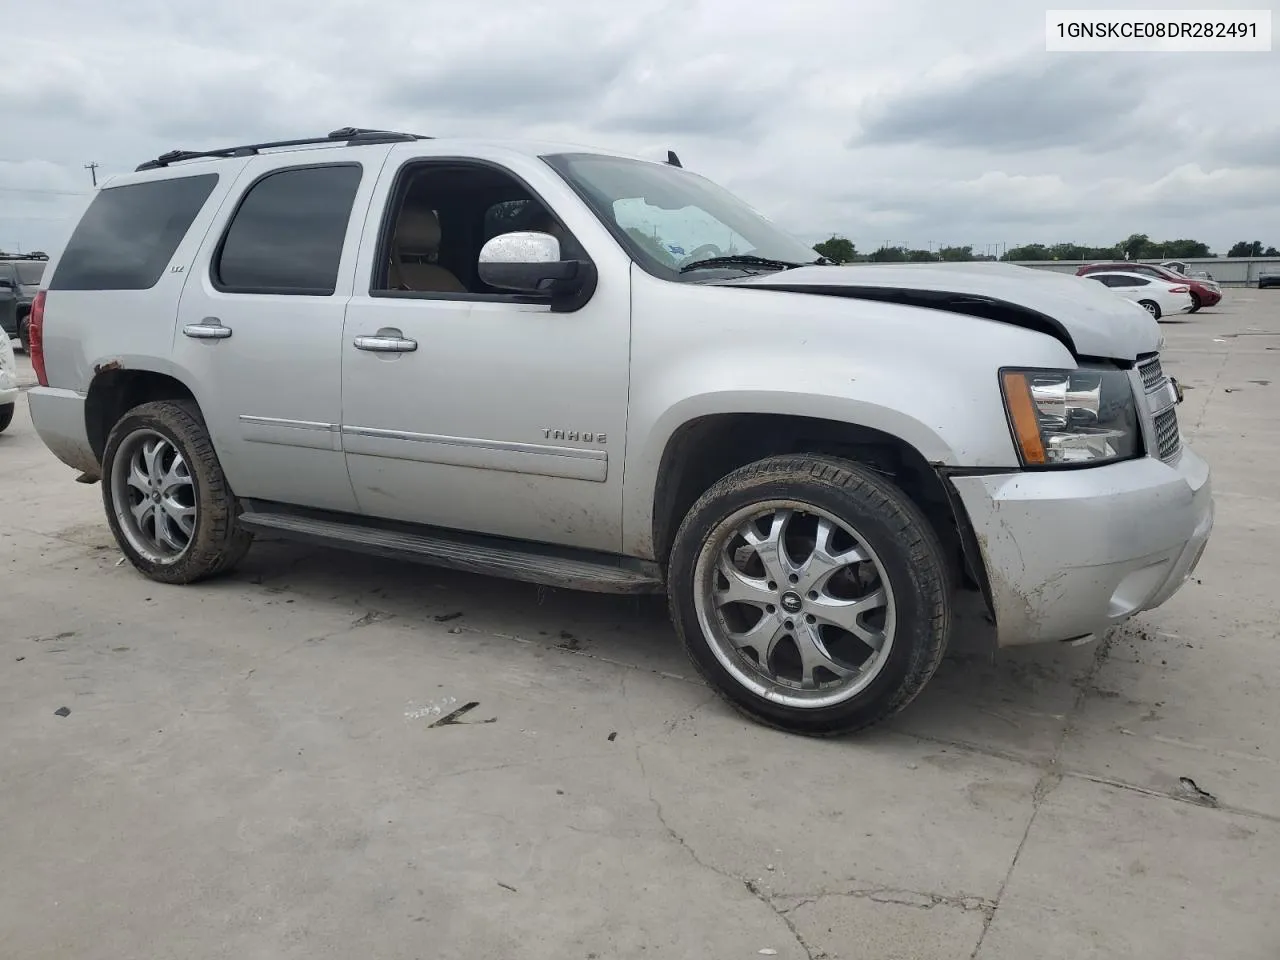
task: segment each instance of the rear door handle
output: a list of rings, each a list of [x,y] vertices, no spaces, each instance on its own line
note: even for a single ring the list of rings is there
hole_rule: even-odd
[[[364,335],[355,337],[352,344],[361,351],[388,353],[404,353],[417,351],[418,345],[417,341],[403,336],[400,330],[393,328],[382,328],[373,335]]]
[[[184,335],[195,339],[228,339],[232,334],[231,328],[223,325],[218,317],[207,317],[198,323],[185,325],[183,329]]]

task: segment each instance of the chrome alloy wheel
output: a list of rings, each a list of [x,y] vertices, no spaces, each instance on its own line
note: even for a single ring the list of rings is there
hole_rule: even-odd
[[[820,508],[794,501],[769,501],[742,508],[718,524],[702,546],[694,571],[694,603],[698,621],[714,655],[740,684],[760,696],[787,707],[818,708],[844,702],[866,688],[884,667],[896,633],[893,592],[880,559],[857,531]]]
[[[113,507],[120,529],[136,552],[153,563],[170,563],[179,558],[189,547],[196,529],[197,511],[195,486],[186,460],[171,440],[155,430],[139,429],[130,435],[120,444],[113,461],[110,480]]]

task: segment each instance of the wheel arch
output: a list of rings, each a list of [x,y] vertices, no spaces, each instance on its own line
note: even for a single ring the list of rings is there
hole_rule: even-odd
[[[719,480],[739,467],[772,456],[795,454],[828,455],[860,463],[891,479],[921,508],[951,557],[963,565],[965,519],[959,515],[940,471],[943,465],[931,461],[914,444],[888,431],[851,422],[789,414],[753,413],[716,413],[697,417],[680,424],[666,440],[655,474],[650,515],[649,542],[655,559],[665,564],[681,521],[698,498]]]
[[[199,401],[179,370],[168,364],[154,364],[147,361],[137,364],[125,358],[102,361],[95,365],[84,403],[86,435],[95,458],[100,465],[108,436],[112,428],[124,413],[136,406],[152,401],[182,399],[193,401],[199,406]]]

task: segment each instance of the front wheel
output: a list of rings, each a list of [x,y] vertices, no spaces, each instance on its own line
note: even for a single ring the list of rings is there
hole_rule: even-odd
[[[110,431],[104,452],[102,493],[109,524],[122,551],[140,572],[162,583],[190,583],[223,573],[242,559],[253,537],[238,524],[239,507],[228,485],[197,407],[189,401],[161,401],[143,404],[128,411]]]
[[[676,629],[701,675],[731,704],[759,722],[800,734],[831,735],[862,729],[899,712],[918,694],[939,665],[949,635],[951,608],[946,559],[933,529],[914,503],[896,486],[853,462],[818,456],[785,456],[767,459],[737,470],[713,486],[692,508],[677,533],[669,567],[670,608]]]
[[[4,432],[12,422],[17,404],[11,403],[10,404],[0,405],[0,433]]]
[[[1142,300],[1139,304],[1143,307],[1151,314],[1154,319],[1159,320],[1161,316],[1161,311],[1158,305],[1154,301],[1146,300]]]
[[[1202,306],[1202,301],[1200,297],[1193,292],[1191,295],[1192,306],[1189,313],[1194,313],[1200,310]]]

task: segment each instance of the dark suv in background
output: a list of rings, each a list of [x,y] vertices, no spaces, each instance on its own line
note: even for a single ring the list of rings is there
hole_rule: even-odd
[[[23,255],[0,254],[0,330],[10,338],[20,338],[23,351],[28,351],[27,321],[35,295],[39,287],[48,258],[43,252]]]

